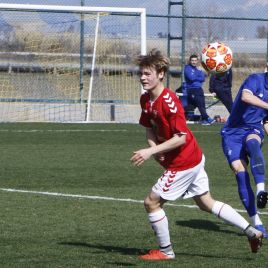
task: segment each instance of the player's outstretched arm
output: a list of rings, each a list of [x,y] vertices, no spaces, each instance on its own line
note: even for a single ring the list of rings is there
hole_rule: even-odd
[[[250,91],[244,90],[243,90],[241,98],[242,101],[251,105],[253,105],[264,109],[268,109],[268,103],[264,101],[253,95]]]
[[[131,159],[132,163],[136,166],[140,166],[141,165],[153,155],[170,151],[182,145],[186,142],[186,136],[187,135],[184,134],[180,135],[175,135],[170,139],[158,145],[143,149],[134,152],[134,153]]]

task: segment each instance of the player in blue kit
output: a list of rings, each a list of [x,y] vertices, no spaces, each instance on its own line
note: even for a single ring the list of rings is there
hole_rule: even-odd
[[[251,74],[244,82],[240,88],[233,105],[232,111],[228,119],[221,132],[222,138],[222,145],[224,153],[236,177],[238,187],[238,191],[240,198],[250,217],[255,228],[263,232],[264,237],[268,238],[268,235],[257,212],[257,208],[263,208],[266,206],[268,194],[265,190],[265,163],[263,154],[261,149],[264,136],[264,129],[267,134],[268,132],[268,73]],[[255,195],[251,186],[249,174],[247,168],[249,163],[256,187],[257,203],[257,207],[255,201]]]
[[[231,113],[233,102],[231,89],[232,87],[232,69],[231,69],[226,72],[217,74],[211,74],[209,82],[209,91],[222,102],[228,111],[230,113]]]
[[[189,64],[185,65],[184,72],[186,89],[187,93],[187,99],[188,105],[192,105],[195,109],[197,107],[200,113],[202,119],[201,124],[204,125],[209,125],[214,124],[215,120],[209,117],[206,111],[205,100],[204,91],[202,87],[203,84],[205,80],[205,75],[203,71],[198,68],[198,56],[194,54],[190,56],[189,60]]]

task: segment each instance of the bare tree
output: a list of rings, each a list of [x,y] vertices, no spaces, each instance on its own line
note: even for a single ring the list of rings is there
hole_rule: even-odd
[[[264,39],[268,37],[268,30],[266,26],[262,25],[263,26],[258,26],[257,28],[256,37],[262,39]]]
[[[217,41],[221,41],[230,40],[231,38],[235,38],[238,34],[237,28],[237,24],[233,21],[221,19],[215,19],[206,18],[202,19],[193,19],[187,20],[186,27],[187,39],[190,41],[187,45],[189,51],[187,52],[199,51],[202,44]],[[203,8],[201,7],[195,10],[195,15],[204,14],[208,16],[212,15],[215,16],[219,15],[219,10],[216,3],[203,10],[199,10]]]

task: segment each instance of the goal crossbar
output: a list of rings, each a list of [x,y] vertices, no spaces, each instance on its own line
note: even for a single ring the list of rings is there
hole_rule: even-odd
[[[34,11],[39,12],[56,12],[85,13],[83,14],[94,12],[110,12],[108,13],[116,12],[120,12],[130,14],[140,14],[141,20],[141,54],[146,54],[146,38],[145,40],[146,34],[146,8],[136,8],[104,7],[100,7],[78,6],[70,6],[48,5],[43,5],[21,4],[16,4],[0,3],[0,10],[7,11],[21,11],[30,12]]]
[[[43,5],[21,4],[16,4],[0,3],[0,10],[13,11],[28,11],[49,12],[56,12],[60,11],[65,12],[77,13],[81,12],[81,13],[102,12],[113,12],[134,13],[145,14],[147,9],[143,8],[133,8],[111,7],[100,7],[78,6],[70,6],[48,5]]]

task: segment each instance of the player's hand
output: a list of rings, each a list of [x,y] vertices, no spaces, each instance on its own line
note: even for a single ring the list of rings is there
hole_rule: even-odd
[[[141,165],[147,160],[151,157],[151,154],[149,149],[140,149],[142,150],[135,151],[134,154],[131,159],[130,159],[134,166],[139,166]]]
[[[213,93],[211,93],[213,97],[213,100],[217,101],[218,99],[217,95],[214,91]]]
[[[214,98],[216,97],[216,93],[214,92],[211,93]]]

